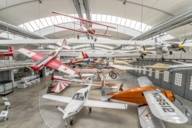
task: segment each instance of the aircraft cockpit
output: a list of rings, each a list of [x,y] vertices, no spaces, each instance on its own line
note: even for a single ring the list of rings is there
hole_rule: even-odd
[[[78,100],[83,101],[84,99],[84,95],[81,93],[77,93],[71,98],[74,100]]]

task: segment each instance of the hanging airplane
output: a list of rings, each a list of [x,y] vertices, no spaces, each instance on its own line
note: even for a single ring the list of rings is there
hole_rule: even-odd
[[[30,58],[37,63],[35,63],[35,64],[30,67],[35,71],[41,71],[44,66],[61,72],[68,74],[75,77],[75,76],[77,77],[79,76],[77,72],[70,68],[66,65],[62,63],[59,59],[57,59],[58,54],[60,53],[63,48],[68,48],[68,46],[65,46],[66,42],[66,40],[64,40],[62,44],[59,48],[54,51],[50,53],[46,56],[44,56],[41,54],[36,53],[27,49],[23,48],[18,49],[18,53],[19,52]]]
[[[0,49],[0,57],[11,56],[15,55],[14,54],[14,50],[13,47],[8,47],[8,51],[1,51]]]
[[[64,14],[57,12],[51,12],[58,15],[60,15],[71,18],[77,20],[81,21],[80,22],[80,29],[70,28],[58,25],[54,25],[57,27],[73,31],[81,33],[86,34],[87,37],[92,39],[95,41],[97,41],[97,38],[93,37],[95,36],[99,36],[110,37],[112,36],[106,33],[108,33],[108,29],[110,28],[112,29],[116,29],[115,27],[103,24],[96,22],[86,19],[78,17],[76,17]],[[96,33],[96,31],[92,26],[93,24],[101,26],[106,27],[106,29],[104,33]],[[78,40],[80,37],[80,35],[77,35]]]
[[[45,100],[46,99],[54,101],[57,101],[63,103],[68,103],[64,110],[62,107],[57,107],[58,110],[63,113],[63,120],[65,121],[65,125],[69,125],[67,124],[73,125],[73,116],[80,112],[83,107],[87,107],[89,108],[89,112],[91,112],[92,109],[90,108],[95,107],[102,108],[119,109],[127,109],[127,104],[118,103],[110,102],[106,102],[95,100],[90,100],[88,99],[88,95],[92,85],[92,80],[87,83],[84,85],[88,85],[88,86],[81,89],[76,92],[73,96],[74,97],[58,96],[54,95],[46,94],[42,96]]]
[[[84,85],[87,81],[86,79],[81,79],[69,78],[57,75],[53,75],[51,78],[52,82],[50,87],[49,85],[48,92],[57,93],[59,93],[63,91],[68,87],[71,86],[71,83],[76,83],[78,84],[76,85],[76,84],[74,85],[77,86],[78,85],[80,86]],[[93,88],[94,86],[94,89],[101,89],[103,87],[107,87],[115,89],[120,87],[121,83],[115,83],[110,81],[102,80],[99,82],[94,82],[92,85]],[[87,75],[86,78],[88,77]]]
[[[108,96],[107,95],[107,100],[113,100],[111,99],[122,101],[133,103],[139,105],[138,107],[140,122],[144,121],[145,123],[142,124],[142,127],[151,127],[152,123],[154,126],[163,125],[161,121],[161,120],[166,122],[180,124],[186,123],[188,120],[188,118],[172,103],[175,99],[174,95],[172,91],[160,89],[159,87],[155,86],[153,86],[153,83],[146,77],[139,77],[138,80],[140,87],[136,87],[124,90],[122,87],[119,92],[113,93]],[[149,124],[149,120],[153,121],[154,120],[149,118],[154,116],[157,118],[155,122],[150,122]],[[146,111],[150,112],[145,115],[143,115],[145,111]],[[158,122],[157,119],[161,119]],[[158,123],[159,124],[154,124],[154,123]]]

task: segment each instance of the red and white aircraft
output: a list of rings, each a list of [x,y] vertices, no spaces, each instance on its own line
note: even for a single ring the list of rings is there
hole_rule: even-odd
[[[90,59],[87,53],[82,51],[80,56],[77,58],[73,58],[69,60],[70,61],[65,64],[73,64],[86,63],[88,64],[90,61]]]
[[[111,26],[103,24],[96,22],[94,22],[90,20],[78,17],[76,17],[64,14],[57,12],[51,12],[58,15],[66,16],[64,17],[69,17],[73,19],[79,20],[80,22],[80,29],[78,29],[70,28],[58,25],[54,25],[57,27],[62,28],[73,31],[86,34],[89,40],[90,36],[92,40],[93,38],[95,42],[96,40],[97,42],[97,38],[94,38],[94,36],[98,36],[111,37],[111,35],[107,34],[109,28],[114,29],[116,29],[116,27]],[[92,26],[93,24],[106,27],[106,29],[104,33],[96,33],[96,31]],[[80,36],[78,34],[77,36],[78,40]]]
[[[53,52],[52,51],[49,55],[45,56],[42,55],[29,50],[28,49],[20,48],[18,51],[23,54],[30,58],[32,58],[33,61],[36,61],[36,63],[30,67],[35,71],[39,71],[44,67],[46,67],[57,70],[64,73],[68,74],[72,76],[79,76],[78,73],[69,67],[63,64],[63,62],[62,62],[58,59],[57,58],[58,54],[60,53],[62,49],[66,47],[64,43],[63,42],[62,46],[57,49]],[[65,39],[64,42],[66,42]]]
[[[6,52],[3,51],[2,53],[0,50],[0,57],[9,56],[13,56],[14,55],[14,51],[13,47],[8,47],[8,51]]]

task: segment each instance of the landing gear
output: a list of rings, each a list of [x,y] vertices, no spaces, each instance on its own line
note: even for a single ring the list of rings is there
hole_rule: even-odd
[[[92,108],[90,106],[89,110],[89,114],[93,113],[92,112]]]
[[[163,58],[162,56],[161,61],[164,62],[165,60],[164,56]]]
[[[109,75],[112,79],[116,79],[117,78],[117,74],[115,72],[111,71],[110,73],[109,71]]]
[[[90,38],[90,36],[88,34],[87,37],[88,41]]]
[[[80,35],[77,35],[77,39],[81,38],[80,37]]]
[[[172,55],[174,53],[171,51],[169,51],[169,54]]]
[[[69,122],[69,123],[71,127],[74,123],[73,119],[70,119]]]
[[[66,128],[70,128],[70,126],[73,126],[74,122],[73,118],[72,117],[63,121],[65,121],[65,126]]]

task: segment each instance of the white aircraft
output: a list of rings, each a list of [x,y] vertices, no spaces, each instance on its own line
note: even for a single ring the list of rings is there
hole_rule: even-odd
[[[65,124],[68,125],[68,121],[71,126],[73,124],[73,120],[72,116],[73,116],[79,112],[80,112],[83,107],[89,107],[89,112],[91,112],[91,107],[105,108],[116,109],[127,109],[127,104],[117,103],[110,102],[106,102],[95,100],[89,100],[88,98],[88,94],[92,85],[92,83],[90,82],[87,84],[88,86],[79,90],[74,94],[72,98],[71,97],[61,96],[51,95],[47,94],[43,95],[43,98],[50,100],[56,101],[64,103],[68,103],[68,105],[63,110],[61,107],[57,107],[59,111],[63,113],[63,119],[65,120]],[[67,120],[68,118],[69,120]]]

